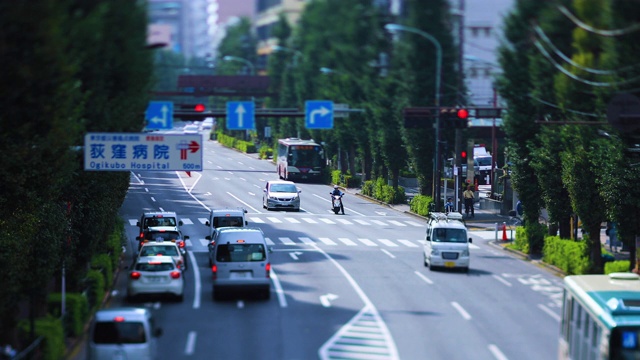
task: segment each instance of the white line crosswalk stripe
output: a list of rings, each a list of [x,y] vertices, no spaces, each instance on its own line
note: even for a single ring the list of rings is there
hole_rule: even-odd
[[[383,226],[386,226],[387,224],[381,221],[377,220],[371,220],[372,223]]]
[[[266,237],[265,240],[268,245],[275,245],[275,244],[270,238]]]
[[[370,225],[370,223],[364,220],[356,219],[354,221],[360,224],[365,225]]]
[[[414,243],[409,240],[403,239],[398,239],[398,243],[399,242],[409,247],[418,247],[418,245]]]
[[[249,218],[251,222],[256,223],[265,223],[265,221],[260,218],[252,217]]]
[[[389,222],[390,223],[397,226],[401,226],[403,227],[407,225],[405,224],[395,220],[388,220]]]
[[[136,226],[138,221],[137,219],[130,219],[128,220],[131,226]]]
[[[426,225],[422,224],[412,221],[404,221],[408,224],[413,226],[420,227],[421,227]]]
[[[345,244],[345,245],[350,246],[357,246],[357,244],[351,240],[347,238],[339,238],[337,239]]]
[[[352,225],[353,223],[348,220],[344,219],[338,219],[336,220],[344,224],[348,225]]]
[[[334,224],[336,223],[328,219],[324,218],[320,218],[319,220],[327,224]]]
[[[281,223],[283,222],[279,219],[275,217],[268,217],[267,219],[274,223]]]
[[[199,239],[200,244],[204,247],[207,247],[210,241],[206,239]],[[189,242],[191,240],[187,240],[187,241],[186,245],[188,246],[190,245]]]
[[[288,245],[295,245],[296,243],[289,238],[287,237],[279,237],[279,239],[283,244]]]
[[[378,241],[389,247],[396,247],[399,246],[395,243],[387,239],[378,239]]]
[[[193,225],[193,222],[188,218],[181,218],[180,220],[182,221],[184,225]]]
[[[294,223],[299,224],[300,222],[300,221],[294,218],[287,217],[284,219],[291,223]]]
[[[315,219],[309,218],[302,218],[302,220],[308,223],[313,224],[317,224],[317,221],[313,220]]]
[[[300,237],[299,240],[306,244],[310,245],[314,245],[316,243],[313,240],[307,237]]]
[[[324,238],[323,237],[319,238],[320,241],[327,245],[337,245],[334,241],[328,238]]]
[[[204,225],[209,220],[206,218],[198,218],[198,221],[200,221],[200,223]]]
[[[360,238],[357,240],[361,242],[365,245],[368,246],[379,246],[376,243],[368,239]]]

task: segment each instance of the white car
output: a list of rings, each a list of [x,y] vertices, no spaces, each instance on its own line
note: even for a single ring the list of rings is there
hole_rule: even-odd
[[[296,211],[300,211],[300,196],[301,190],[296,187],[294,182],[282,180],[272,180],[267,182],[263,191],[263,208],[268,210],[273,209],[288,209]]]
[[[189,125],[184,126],[183,131],[184,134],[199,134],[199,129],[198,125],[193,124],[189,124]]]
[[[177,298],[178,301],[183,301],[184,291],[184,279],[182,271],[176,264],[172,257],[168,256],[146,256],[137,258],[129,273],[127,289],[127,298],[131,299],[141,295],[171,295]]]
[[[213,127],[215,121],[214,118],[205,118],[203,122],[200,125],[200,129],[203,130],[211,130]]]
[[[170,240],[166,240],[161,237],[154,240],[143,240],[140,244],[140,250],[137,257],[154,256],[168,256],[172,257],[178,267],[184,271],[187,269],[186,255],[186,251],[184,248],[180,248],[175,239]]]

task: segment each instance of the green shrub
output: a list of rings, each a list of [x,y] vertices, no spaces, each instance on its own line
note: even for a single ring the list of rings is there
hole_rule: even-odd
[[[259,150],[259,158],[262,159],[268,159],[268,158],[273,156],[273,149],[270,147],[266,145],[262,145]]]
[[[91,264],[91,268],[97,270],[101,271],[104,277],[104,283],[105,287],[104,290],[106,290],[113,285],[113,275],[114,275],[111,258],[106,254],[101,254],[93,257]]]
[[[616,261],[608,262],[604,264],[604,274],[608,274],[616,272],[629,272],[630,270],[630,261],[628,260],[618,260]]]
[[[374,180],[368,180],[364,182],[361,189],[361,193],[364,195],[372,197],[373,195]]]
[[[241,151],[244,153],[257,153],[256,146],[253,142],[251,142],[241,140],[237,140],[235,143],[235,147],[236,149]]]
[[[543,260],[547,263],[556,266],[569,275],[578,274],[584,274],[588,272],[590,263],[587,251],[588,247],[586,241],[577,241],[561,239],[557,236],[548,236],[544,239]]]
[[[516,233],[515,238],[513,242],[510,247],[526,254],[530,253],[529,252],[529,244],[525,228],[522,226],[517,226],[516,229]]]
[[[88,271],[85,280],[87,295],[88,302],[91,309],[95,309],[99,307],[104,297],[105,293],[105,280],[103,275],[101,271],[93,269]]]
[[[87,298],[83,294],[75,293],[65,293],[65,310],[66,314],[64,326],[69,336],[79,336],[83,333],[85,323],[89,316],[89,307]],[[51,293],[48,297],[49,313],[56,318],[61,316],[62,293]]]
[[[358,188],[361,186],[362,182],[362,178],[359,176],[348,176],[350,177],[345,177],[346,181],[346,186],[349,188]]]
[[[340,185],[341,181],[341,176],[342,174],[340,170],[332,170],[331,173],[331,183],[336,185]]]
[[[417,195],[412,198],[409,204],[410,206],[410,210],[415,213],[422,216],[428,216],[431,205],[434,200],[429,196],[421,195]]]
[[[109,255],[111,263],[112,269],[117,269],[120,263],[123,254],[122,249],[126,244],[127,240],[126,233],[124,227],[124,223],[122,218],[118,217],[116,220],[116,225],[114,230],[107,240],[109,250]]]
[[[43,344],[38,348],[42,349],[42,356],[38,358],[45,360],[56,360],[63,359],[66,348],[65,347],[63,327],[60,319],[51,315],[47,315],[46,317],[35,319],[35,327],[34,331],[37,337],[43,337]],[[21,337],[27,338],[30,331],[29,320],[23,320],[19,323],[19,327],[22,333]]]

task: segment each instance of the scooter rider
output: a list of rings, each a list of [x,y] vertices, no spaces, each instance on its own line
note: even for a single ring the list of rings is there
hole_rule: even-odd
[[[335,195],[342,196],[343,194],[340,190],[338,186],[339,185],[334,185],[334,189],[332,193],[332,195]],[[343,215],[345,214],[343,205],[342,200],[340,197],[340,205],[341,211]]]

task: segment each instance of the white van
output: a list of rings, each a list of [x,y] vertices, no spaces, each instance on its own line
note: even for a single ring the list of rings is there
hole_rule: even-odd
[[[154,319],[149,310],[142,308],[124,307],[98,310],[92,323],[88,343],[87,355],[89,360],[137,359],[144,360],[158,359],[156,338],[162,335],[162,329],[155,327]]]
[[[439,213],[431,213],[427,226],[424,248],[424,265],[432,269],[437,267],[452,268],[459,268],[468,272],[470,261],[469,244],[473,241],[468,235],[466,227],[462,220],[462,214],[454,212],[449,214]]]

